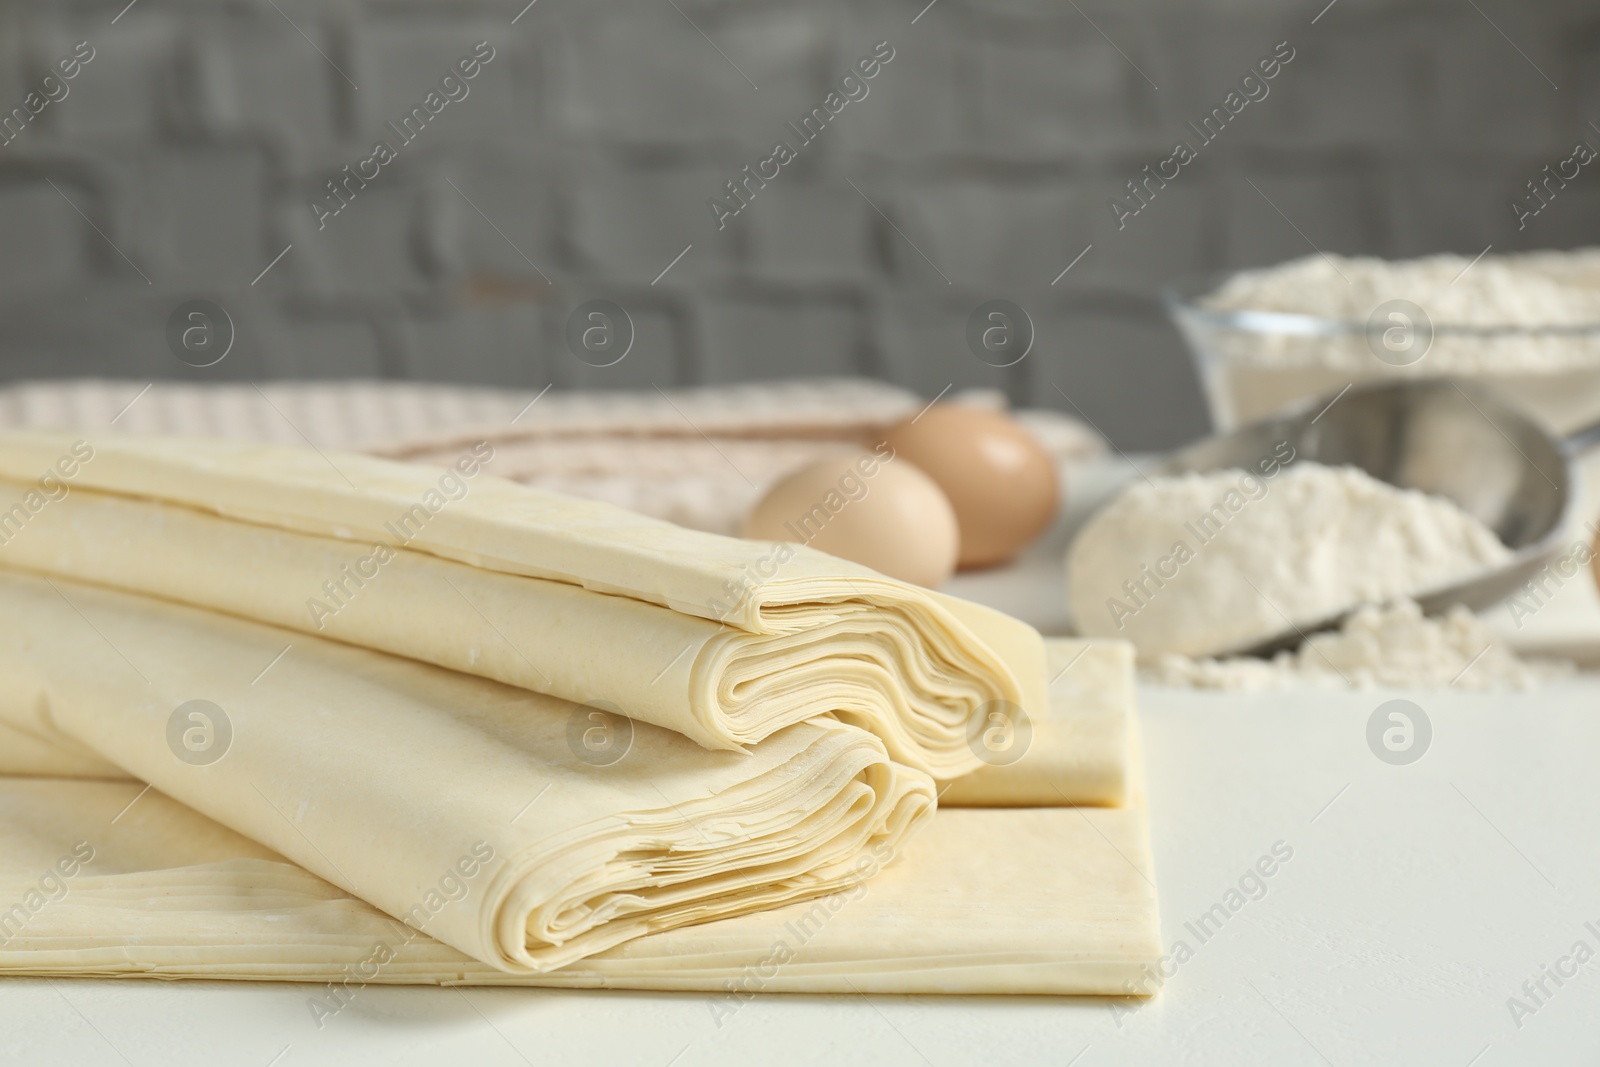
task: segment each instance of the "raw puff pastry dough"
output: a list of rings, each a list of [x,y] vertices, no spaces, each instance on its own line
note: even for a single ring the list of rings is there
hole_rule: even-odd
[[[603,768],[579,759],[572,726],[581,734],[593,709],[379,653],[129,594],[0,570],[0,610],[11,622],[0,630],[0,719],[44,743],[68,740],[395,916],[416,916],[428,934],[497,969],[525,973],[550,970],[652,931],[778,906],[853,885],[856,860],[881,848],[893,849],[933,813],[934,782],[921,772],[892,763],[874,735],[828,718],[786,727],[749,752],[710,752],[669,731],[638,724],[627,756]],[[197,698],[214,703],[231,726],[231,743],[219,760],[203,765],[181,760],[171,725],[179,707]],[[471,892],[458,902],[438,899],[445,878],[465,877],[472,866]]]
[[[1149,995],[1158,986],[1161,943],[1143,808],[941,811],[893,864],[875,874],[888,852],[858,859],[861,878],[828,897],[638,938],[550,973],[513,975],[493,969],[419,933],[263,848],[154,791],[136,800],[138,783],[0,777],[0,909],[20,899],[80,841],[95,853],[71,878],[53,880],[43,905],[8,927],[0,911],[0,974],[280,980],[325,983],[307,991],[307,1009],[322,1023],[370,983],[570,986],[700,991],[718,994],[710,1010],[723,1021],[756,992]]]
[[[524,487],[479,473],[472,477],[362,456],[227,441],[150,438],[92,441],[93,458],[74,466],[67,495],[27,514],[0,552],[1,564],[153,594],[328,636],[626,713],[723,750],[754,743],[783,727],[828,712],[878,734],[897,761],[951,779],[984,766],[972,743],[990,708],[1018,707],[1035,716],[1045,709],[1043,643],[1033,629],[996,611],[898,582],[799,545],[767,545],[684,529],[612,506]],[[32,482],[83,443],[61,434],[17,431],[0,434],[0,496],[25,500]],[[353,582],[346,572],[382,544],[395,555]],[[347,593],[332,614],[312,608],[332,580]],[[452,500],[440,490],[446,476],[463,494]]]
[[[1030,718],[1024,755],[1011,761],[1005,752],[998,754],[1005,760],[942,786],[937,798],[940,808],[972,806],[997,807],[1120,806],[1128,802],[1132,761],[1130,748],[1136,693],[1133,651],[1126,642],[1097,639],[1058,638],[1044,641],[1050,670],[1048,714]],[[60,738],[54,743],[16,731],[0,719],[0,774],[109,778],[127,777],[123,772],[88,749]]]

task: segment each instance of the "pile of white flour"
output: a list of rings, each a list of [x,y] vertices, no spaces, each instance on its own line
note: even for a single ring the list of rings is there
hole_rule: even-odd
[[[1489,628],[1471,612],[1460,605],[1439,618],[1427,618],[1413,600],[1401,599],[1382,606],[1367,605],[1348,618],[1341,630],[1312,635],[1298,651],[1281,653],[1271,661],[1244,657],[1216,660],[1166,655],[1144,673],[1150,682],[1174,687],[1237,690],[1277,689],[1298,685],[1416,688],[1452,686],[1465,689],[1532,688],[1547,679],[1571,674],[1572,663],[1521,659],[1501,644]]]
[[[1130,639],[1147,664],[1169,653],[1201,658],[1246,647],[1295,627],[1312,627],[1364,604],[1380,604],[1442,586],[1504,560],[1511,553],[1488,527],[1445,499],[1390,486],[1358,470],[1304,462],[1283,465],[1267,456],[1255,471],[1228,470],[1137,482],[1091,518],[1070,547],[1067,562],[1070,609],[1081,633]],[[1284,445],[1277,458],[1286,463],[1293,455]]]
[[[1363,324],[1380,304],[1400,298],[1421,306],[1436,331],[1456,326],[1567,326],[1600,324],[1600,249],[1482,256],[1478,261],[1453,254],[1393,262],[1375,258],[1313,255],[1269,268],[1238,273],[1198,302],[1213,310],[1253,310],[1287,312]],[[1600,333],[1505,337],[1437,333],[1428,358],[1430,371],[1522,371],[1587,365],[1600,353]],[[1364,334],[1358,334],[1307,338],[1263,334],[1230,353],[1232,358],[1259,365],[1307,363],[1370,371],[1375,363]]]

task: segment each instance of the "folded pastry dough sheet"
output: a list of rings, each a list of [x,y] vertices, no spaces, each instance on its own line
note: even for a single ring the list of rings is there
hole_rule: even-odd
[[[536,985],[698,991],[713,994],[712,1010],[721,1020],[760,992],[1092,994],[1151,993],[1161,951],[1145,814],[1142,807],[941,811],[915,839],[870,851],[859,859],[859,879],[820,899],[647,935],[546,974],[511,975],[476,962],[154,790],[141,796],[139,783],[0,777],[0,910],[0,963],[0,974],[282,980],[320,983],[307,991],[307,1010],[323,1022],[369,983]]]
[[[984,735],[976,740],[986,758],[995,761],[976,773],[940,784],[938,799],[940,807],[997,806],[1001,807],[1118,806],[1128,802],[1132,761],[1129,738],[1136,707],[1135,669],[1131,646],[1125,642],[1102,639],[1052,638],[1045,641],[1049,672],[1049,709],[1046,715],[1030,717],[1021,729],[1003,724],[998,735]],[[55,742],[18,732],[0,719],[0,774],[46,775],[103,778],[125,777],[125,773],[83,746],[58,738]]]
[[[0,570],[0,714],[44,769],[77,761],[81,772],[116,767],[489,966],[524,973],[554,969],[646,933],[812,898],[855,883],[857,860],[900,843],[931,816],[935,783],[921,772],[893,763],[875,735],[829,718],[785,727],[748,753],[709,751],[676,734],[544,695],[319,638],[132,594]],[[459,882],[468,888],[458,900],[445,891]]]
[[[751,542],[686,529],[609,505],[522,486],[484,474],[481,454],[464,453],[456,468],[443,469],[311,449],[220,440],[132,438],[87,441],[35,430],[0,434],[0,564],[172,599],[420,660],[628,714],[723,750],[752,744],[786,726],[827,712],[879,735],[896,761],[951,779],[985,766],[968,741],[994,708],[1015,707],[1037,717],[1045,708],[1043,644],[1036,630],[999,612],[893,580],[801,545]]]

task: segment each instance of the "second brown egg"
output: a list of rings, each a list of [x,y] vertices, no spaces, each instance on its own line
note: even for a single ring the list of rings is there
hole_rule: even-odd
[[[945,403],[931,406],[918,417],[893,427],[884,437],[897,456],[923,470],[944,492],[954,509],[960,536],[958,565],[962,568],[994,566],[1008,561],[1047,528],[1057,511],[1059,496],[1056,466],[1051,456],[1022,425],[1000,412],[972,405]]]

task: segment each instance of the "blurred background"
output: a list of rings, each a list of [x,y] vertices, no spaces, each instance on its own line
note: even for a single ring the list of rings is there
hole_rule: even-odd
[[[1076,4],[1072,0],[783,2],[505,0],[126,2],[11,0],[0,20],[0,377],[236,381],[369,377],[560,389],[630,389],[810,376],[869,375],[933,396],[948,386],[1001,388],[1016,404],[1079,412],[1127,450],[1175,446],[1206,429],[1194,371],[1156,296],[1172,278],[1329,251],[1395,256],[1583,246],[1600,240],[1600,178],[1584,173],[1520,228],[1510,203],[1580,140],[1600,138],[1600,13],[1591,4],[1494,0]],[[1283,41],[1294,56],[1227,128],[1120,229],[1109,203],[1159,160]],[[724,226],[708,203],[768,156],[860,61],[886,40],[894,58]],[[997,298],[1024,307],[1037,333],[1029,358],[1003,369],[975,359],[965,335],[974,307]],[[173,358],[166,329],[174,310],[195,299],[223,307],[237,335],[227,359],[197,370]],[[574,308],[600,298],[625,307],[636,334],[627,359],[603,368],[575,357],[565,337]],[[481,41],[493,58],[407,142],[395,130]],[[330,216],[314,207],[383,140],[396,155]],[[93,52],[70,80],[42,83],[82,42]]]

